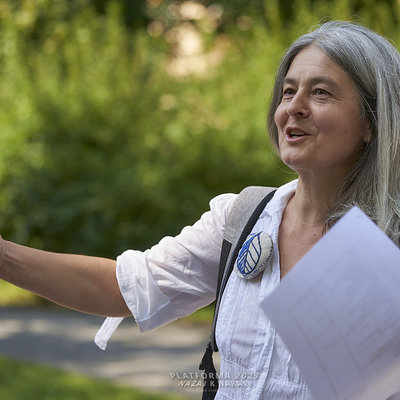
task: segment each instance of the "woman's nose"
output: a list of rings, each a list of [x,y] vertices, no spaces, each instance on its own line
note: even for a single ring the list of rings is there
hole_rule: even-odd
[[[297,92],[291,100],[287,108],[287,112],[291,117],[304,118],[308,117],[310,114],[309,104],[308,103],[305,94],[298,92]]]

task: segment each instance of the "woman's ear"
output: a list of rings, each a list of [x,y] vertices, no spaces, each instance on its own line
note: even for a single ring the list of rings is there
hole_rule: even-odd
[[[365,121],[364,126],[364,133],[362,137],[363,141],[367,144],[368,143],[372,140],[372,131],[371,124],[368,123],[368,121]]]

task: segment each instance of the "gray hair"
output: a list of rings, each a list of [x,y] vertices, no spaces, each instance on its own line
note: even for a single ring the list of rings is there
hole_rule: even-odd
[[[371,217],[386,234],[399,246],[400,240],[400,55],[394,46],[386,39],[369,29],[354,23],[339,21],[332,21],[322,25],[312,32],[302,36],[295,41],[285,54],[278,69],[268,117],[268,125],[270,138],[278,150],[278,132],[274,120],[274,114],[281,101],[283,81],[295,56],[302,50],[311,45],[317,46],[345,71],[353,82],[359,94],[362,113],[370,128],[372,138],[366,146],[362,155],[345,178],[338,189],[338,196],[327,221],[327,226],[331,225],[355,204]]]

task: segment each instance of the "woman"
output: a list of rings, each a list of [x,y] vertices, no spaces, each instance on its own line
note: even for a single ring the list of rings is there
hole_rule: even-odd
[[[232,273],[220,307],[216,336],[221,356],[221,384],[216,399],[312,399],[295,363],[279,336],[258,306],[261,300],[268,296],[301,257],[345,211],[356,204],[375,220],[395,243],[399,245],[399,160],[398,156],[400,124],[400,56],[393,46],[380,36],[358,25],[342,22],[332,22],[321,26],[315,31],[299,38],[286,53],[278,70],[269,116],[269,131],[283,161],[299,174],[299,179],[279,188],[254,227],[254,232],[265,231],[272,237],[274,248],[270,265],[256,278],[247,281]],[[218,264],[225,221],[236,195],[225,194],[212,200],[210,210],[194,225],[186,228],[175,238],[165,237],[159,244],[144,252],[128,250],[115,261],[83,256],[54,254],[28,248],[5,241],[1,242],[0,278],[27,289],[58,303],[83,312],[120,317],[133,314],[141,330],[146,331],[188,314],[212,301],[215,295]],[[108,318],[95,339],[102,348],[122,318]]]

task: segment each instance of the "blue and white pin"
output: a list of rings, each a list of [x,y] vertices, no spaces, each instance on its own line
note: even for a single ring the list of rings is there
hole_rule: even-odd
[[[251,279],[255,277],[266,268],[271,257],[273,249],[273,244],[271,236],[267,232],[251,233],[242,246],[240,250],[236,261],[234,267],[235,272],[243,279]]]

